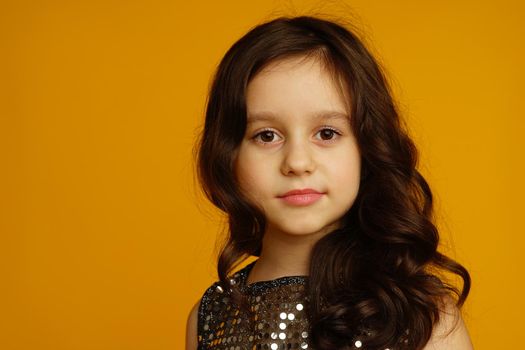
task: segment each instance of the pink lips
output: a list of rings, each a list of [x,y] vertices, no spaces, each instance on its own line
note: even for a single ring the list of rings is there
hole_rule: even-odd
[[[302,206],[311,204],[315,202],[321,198],[324,194],[312,189],[303,189],[299,190],[293,190],[286,193],[278,197],[287,203],[293,205]]]

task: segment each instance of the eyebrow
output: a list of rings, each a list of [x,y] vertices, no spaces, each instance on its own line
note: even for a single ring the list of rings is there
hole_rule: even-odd
[[[314,121],[325,120],[343,120],[348,121],[349,119],[348,114],[336,111],[324,110],[311,114],[310,119]],[[278,119],[273,113],[269,112],[259,112],[255,113],[250,113],[247,118],[247,124],[253,123],[259,121],[274,121]]]

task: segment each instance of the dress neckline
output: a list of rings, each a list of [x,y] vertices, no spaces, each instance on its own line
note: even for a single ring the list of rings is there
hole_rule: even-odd
[[[247,279],[250,272],[254,266],[257,260],[247,265],[243,268],[237,273],[239,277],[240,281],[241,288],[244,290],[255,293],[265,291],[277,287],[292,284],[304,284],[308,281],[308,276],[301,275],[289,276],[284,276],[269,280],[263,280],[254,282],[247,284]]]

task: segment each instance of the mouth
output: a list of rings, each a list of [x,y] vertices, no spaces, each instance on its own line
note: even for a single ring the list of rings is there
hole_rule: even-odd
[[[311,189],[303,189],[299,190],[295,190],[289,191],[282,195],[277,196],[286,203],[291,205],[298,206],[304,206],[309,205],[319,200],[324,194],[324,193]]]
[[[287,192],[277,197],[282,198],[289,196],[301,195],[318,194],[323,194],[323,193],[313,189],[307,188],[305,189],[298,189],[292,190]]]

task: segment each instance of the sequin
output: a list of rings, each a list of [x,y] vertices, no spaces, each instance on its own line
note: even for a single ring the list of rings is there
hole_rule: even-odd
[[[251,314],[239,308],[231,302],[229,293],[224,290],[217,282],[207,290],[203,297],[199,311],[199,350],[206,349],[244,349],[266,350],[275,349],[297,349],[304,345],[308,346],[305,338],[300,336],[309,328],[306,315],[297,312],[307,300],[305,292],[306,276],[283,277],[270,281],[257,282],[247,285],[246,279],[253,264],[250,264],[228,280],[231,285],[237,285],[249,298]]]
[[[204,294],[201,301],[198,316],[198,350],[212,349],[217,350],[242,350],[246,349],[257,350],[304,349],[312,348],[309,342],[309,326],[307,316],[304,309],[308,302],[306,291],[307,276],[291,276],[278,278],[270,281],[263,281],[246,284],[247,276],[255,263],[251,263],[236,273],[228,280],[231,285],[236,285],[247,296],[249,303],[247,312],[231,302],[231,289],[224,290],[218,282],[214,283]],[[357,348],[362,348],[361,340],[354,339],[353,345]],[[363,332],[356,335],[367,336]]]

